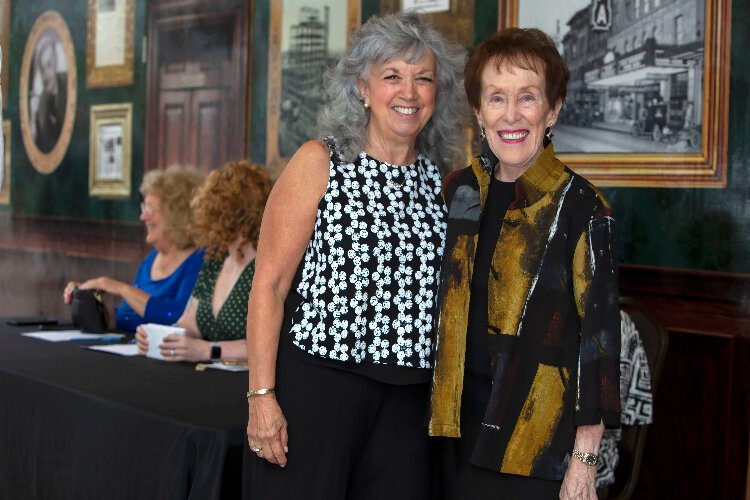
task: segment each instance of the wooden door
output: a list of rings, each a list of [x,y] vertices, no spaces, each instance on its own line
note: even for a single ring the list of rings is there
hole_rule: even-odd
[[[160,169],[173,164],[193,165],[205,171],[217,168],[228,161],[246,158],[246,112],[249,101],[249,86],[247,82],[247,27],[249,23],[247,2],[240,0],[190,0],[177,3],[159,2],[151,6],[149,12],[149,47],[145,170]]]

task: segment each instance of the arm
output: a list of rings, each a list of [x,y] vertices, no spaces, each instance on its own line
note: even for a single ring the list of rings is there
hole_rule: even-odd
[[[298,265],[308,244],[315,225],[319,201],[325,192],[329,176],[329,158],[327,148],[317,141],[310,141],[302,146],[292,158],[276,183],[268,199],[261,226],[256,258],[256,269],[248,304],[247,333],[247,349],[250,390],[275,387],[275,371],[284,303]],[[273,394],[249,397],[249,415],[247,431],[251,448],[261,448],[258,455],[283,467],[286,463],[286,422]]]
[[[597,466],[590,466],[571,456],[560,492],[560,499],[566,500],[570,499],[597,500],[595,483]],[[601,423],[596,425],[584,425],[577,427],[574,449],[579,451],[598,454],[604,427]]]
[[[107,277],[99,277],[85,281],[78,287],[81,289],[89,289],[100,290],[109,294],[121,297],[124,300],[140,315],[143,316],[146,304],[150,297],[147,293],[124,282]]]
[[[205,339],[197,324],[196,315],[199,299],[192,295],[182,316],[176,324],[186,330],[186,336],[169,335],[164,338],[162,354],[172,351],[176,354],[164,358],[168,361],[191,361],[195,362],[209,360],[211,356],[211,349],[213,342]],[[227,340],[218,342],[221,347],[221,361],[228,362],[244,362],[247,358],[247,348],[245,338],[236,340]],[[139,349],[145,353],[148,344],[143,333],[140,339],[137,334]]]
[[[614,240],[614,220],[609,209],[605,206],[595,212],[577,243],[572,262],[574,296],[581,326],[580,335],[578,389],[575,420],[576,430],[574,449],[581,452],[598,454],[604,427],[619,427],[620,398],[619,391],[620,325],[619,318],[618,276]],[[571,456],[560,492],[560,499],[596,499],[596,467],[587,465]]]
[[[575,426],[603,423],[607,428],[618,428],[620,419],[619,368],[621,333],[619,308],[618,275],[614,237],[614,221],[608,208],[602,206],[590,219],[587,227],[577,242],[573,258],[573,282],[574,296],[580,323],[580,335],[578,389],[576,404]]]

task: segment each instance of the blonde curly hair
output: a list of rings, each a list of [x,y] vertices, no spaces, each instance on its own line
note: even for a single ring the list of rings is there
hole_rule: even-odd
[[[204,180],[204,175],[194,167],[173,165],[164,170],[154,170],[147,173],[144,177],[139,190],[143,197],[151,195],[158,197],[161,203],[162,213],[165,220],[165,233],[175,245],[182,249],[193,247],[196,243],[189,229],[192,218],[192,212],[190,208],[190,202],[195,192]]]
[[[241,235],[240,247],[249,242],[257,246],[259,231],[265,205],[272,187],[272,182],[262,168],[246,161],[227,163],[221,168],[211,172],[202,186],[191,201],[191,206],[194,216],[190,229],[197,243],[206,249],[206,259],[218,258],[226,253],[230,245]],[[240,258],[244,257],[240,249]]]

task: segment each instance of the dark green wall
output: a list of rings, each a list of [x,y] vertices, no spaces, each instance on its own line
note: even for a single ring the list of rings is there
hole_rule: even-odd
[[[747,35],[747,28],[750,24],[750,0],[733,0],[732,13],[730,98],[728,152],[728,181],[726,189],[656,189],[614,188],[605,190],[605,194],[613,204],[618,222],[619,254],[622,262],[659,266],[750,273],[750,149],[747,138],[750,133],[750,60],[747,56],[750,52],[750,39]]]
[[[23,0],[11,2],[10,57],[3,62],[10,65],[9,100],[2,118],[11,120],[12,127],[11,156],[12,177],[11,190],[12,203],[9,210],[16,214],[47,216],[59,216],[97,220],[138,220],[140,196],[138,190],[143,168],[145,92],[145,66],[141,61],[141,49],[145,26],[146,0],[135,0],[136,9],[134,46],[134,85],[99,89],[86,89],[86,62],[87,0]],[[40,14],[48,10],[58,11],[68,24],[75,50],[77,77],[77,110],[69,148],[57,169],[49,174],[40,174],[30,163],[24,147],[20,129],[19,108],[19,92],[20,70],[26,41],[34,23]],[[133,102],[133,132],[131,198],[122,200],[104,200],[88,197],[90,109],[93,104]]]
[[[138,216],[138,185],[142,176],[144,135],[145,87],[146,73],[140,57],[145,25],[146,0],[136,0],[135,55],[135,80],[132,86],[90,90],[85,87],[86,1],[35,0],[13,2],[11,15],[10,96],[3,117],[12,121],[12,212],[19,214],[72,217],[99,220],[136,220]],[[728,184],[725,189],[675,189],[613,188],[605,189],[605,194],[614,206],[619,227],[618,251],[622,262],[660,266],[750,273],[750,149],[745,139],[750,132],[750,61],[746,56],[750,51],[750,38],[740,31],[750,25],[750,0],[734,0],[732,11],[731,63],[729,133]],[[22,143],[18,115],[18,79],[25,42],[36,18],[47,9],[59,10],[68,23],[75,44],[78,81],[78,109],[70,148],[57,170],[49,175],[39,174],[29,163]],[[88,198],[89,106],[109,102],[133,102],[133,151],[132,194],[129,200],[111,201]],[[249,149],[254,160],[262,160],[265,156],[266,53],[269,14],[267,1],[256,1],[252,19],[252,111]],[[497,2],[476,2],[474,40],[479,41],[495,30],[497,16]],[[379,10],[379,0],[362,0],[363,19]]]

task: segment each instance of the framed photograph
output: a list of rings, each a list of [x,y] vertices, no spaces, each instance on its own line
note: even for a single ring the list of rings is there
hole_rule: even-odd
[[[2,67],[0,73],[0,86],[2,90],[2,104],[3,110],[7,105],[8,100],[9,76],[9,64],[10,20],[10,4],[11,0],[0,0],[0,47],[2,54]]]
[[[134,0],[88,0],[87,49],[86,57],[87,69],[87,87],[91,88],[129,85],[133,83],[134,39],[134,27],[135,15]]]
[[[132,103],[123,103],[91,106],[90,116],[89,193],[90,197],[109,198],[125,198],[131,195],[131,159],[132,137]]]
[[[302,143],[314,137],[316,118],[321,102],[322,92],[322,75],[330,64],[334,64],[346,48],[350,35],[360,27],[360,0],[346,0],[346,8],[341,8],[341,2],[330,0],[278,0],[270,3],[270,11],[266,140],[266,163],[270,173],[275,176],[279,175],[289,158]]]
[[[10,205],[11,167],[11,136],[11,125],[9,119],[2,122],[2,147],[0,147],[0,151],[3,151],[3,155],[0,159],[2,161],[2,165],[0,165],[0,204],[5,205]]]
[[[599,186],[726,187],[728,125],[730,14],[732,0],[501,0],[499,6],[499,26],[539,27],[555,41],[571,72],[566,101],[553,132],[554,149],[562,161]]]
[[[76,106],[77,90],[76,64],[73,44],[67,24],[61,15],[55,11],[46,11],[37,18],[28,37],[22,60],[20,80],[19,98],[21,133],[26,152],[31,163],[38,172],[46,174],[53,172],[57,168],[65,154],[69,145],[74,123]]]
[[[416,9],[427,14],[430,21],[445,38],[466,48],[468,52],[473,47],[475,2],[471,0],[457,0],[443,1],[421,0],[412,1],[394,0],[380,0],[380,15],[387,15],[401,10]],[[466,138],[464,153],[464,158],[457,161],[454,168],[463,168],[480,149],[480,141],[478,137],[478,130],[474,116],[467,107],[466,112],[461,121],[461,127]]]
[[[418,9],[425,13],[440,12],[446,12],[450,11],[451,0],[401,0],[402,9],[406,10],[413,9]]]

